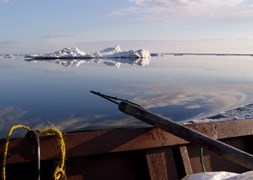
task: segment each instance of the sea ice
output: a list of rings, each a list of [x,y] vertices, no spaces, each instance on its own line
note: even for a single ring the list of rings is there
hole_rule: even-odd
[[[221,112],[218,114],[204,118],[204,119],[195,120],[191,120],[191,121],[185,123],[185,124],[190,123],[198,123],[214,121],[223,121],[227,120],[244,119],[253,119],[253,104],[250,104],[243,106],[230,110],[224,111],[226,112]]]
[[[249,105],[242,106],[235,109],[230,110],[223,112],[220,113],[214,116],[207,117],[207,119],[221,120],[225,120],[240,119],[252,119],[253,117],[253,104],[247,104]]]

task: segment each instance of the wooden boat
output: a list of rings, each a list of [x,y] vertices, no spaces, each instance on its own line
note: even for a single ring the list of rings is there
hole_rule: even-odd
[[[198,144],[193,144],[172,134],[157,128],[144,128],[140,129],[123,129],[100,131],[66,133],[63,135],[66,146],[66,150],[67,154],[65,171],[68,180],[95,179],[116,179],[125,180],[140,179],[163,180],[167,179],[172,180],[181,179],[186,175],[203,171],[201,162],[200,147]],[[186,127],[190,128],[238,148],[249,153],[253,153],[252,143],[253,125],[253,120],[232,120],[230,121],[211,122],[185,125]],[[11,139],[9,146],[6,169],[7,171],[7,179],[34,179],[36,172],[34,168],[34,153],[33,143],[30,137]],[[57,146],[57,138],[53,136],[40,137],[41,157],[41,179],[52,179],[52,173],[59,158],[59,150]],[[228,160],[208,150],[204,149],[204,155],[205,167],[207,171],[227,171],[241,173],[249,170],[249,169]],[[0,142],[0,155],[3,156],[3,139]]]
[[[169,180],[180,179],[188,175],[204,171],[229,171],[239,173],[251,170],[253,169],[253,150],[250,144],[253,133],[253,120],[237,120],[201,123],[185,125],[178,124],[169,119],[148,111],[136,104],[129,101],[91,91],[92,93],[112,102],[118,105],[119,110],[127,114],[154,126],[153,128],[133,129],[124,129],[101,131],[79,132],[67,133],[62,136],[61,132],[53,129],[38,133],[33,131],[29,128],[25,127],[30,134],[25,138],[14,139],[9,143],[9,136],[11,131],[9,131],[6,141],[2,140],[0,146],[0,154],[3,159],[2,168],[2,177],[10,179],[52,179],[52,172],[54,172],[54,179],[71,179],[75,180],[88,179],[111,179],[130,180],[134,179]],[[53,130],[57,136],[45,136],[39,137],[38,134],[44,135]],[[10,146],[8,154],[6,150]]]

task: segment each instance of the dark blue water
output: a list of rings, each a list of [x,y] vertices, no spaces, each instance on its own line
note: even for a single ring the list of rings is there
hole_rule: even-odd
[[[149,110],[160,114],[179,122],[195,119],[199,119],[245,104],[253,102],[253,57],[247,57],[183,56],[178,57],[172,56],[167,56],[163,57],[152,57],[149,64],[133,63],[129,59],[126,63],[120,62],[119,68],[109,61],[105,62],[83,62],[78,66],[74,67],[70,62],[61,63],[52,61],[45,61],[35,62],[25,61],[23,57],[17,57],[14,59],[6,59],[0,58],[0,137],[4,136],[11,125],[19,123],[25,124],[37,129],[43,128],[48,125],[53,125],[59,128],[63,131],[72,131],[102,129],[137,127],[145,127],[145,124],[120,112],[116,105],[90,93],[90,90],[99,91],[108,95],[115,96],[132,101],[141,105]]]

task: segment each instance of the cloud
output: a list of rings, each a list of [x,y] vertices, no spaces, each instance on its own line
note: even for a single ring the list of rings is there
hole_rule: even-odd
[[[5,3],[10,2],[10,0],[0,0],[0,3]]]
[[[24,111],[20,108],[9,106],[10,107],[5,107],[0,109],[0,119],[3,121],[10,121],[21,118],[26,112]]]
[[[180,19],[201,18],[213,18],[217,19],[240,18],[250,18],[253,14],[253,2],[246,0],[211,0],[213,1],[207,0],[130,0],[131,5],[124,9],[117,10],[112,13],[115,15],[135,15],[140,20],[151,20],[155,21],[160,20],[175,20],[179,21]]]
[[[197,104],[192,104],[187,106],[186,105],[186,109],[197,109],[201,108],[201,105]]]
[[[146,1],[144,0],[130,0],[130,2],[132,2],[138,5],[142,4]]]
[[[55,39],[70,38],[75,37],[75,35],[69,34],[52,34],[50,35],[46,35],[41,38],[46,39]]]
[[[18,107],[9,106],[7,107],[0,108],[0,131],[3,131],[5,127],[8,127],[12,124],[16,124],[15,123],[19,122],[19,121],[26,113],[27,112]]]
[[[26,53],[27,46],[25,42],[17,41],[10,40],[8,41],[9,40],[5,41],[1,41],[0,39],[0,53],[4,53],[2,54],[9,53]]]
[[[15,45],[19,42],[15,41],[0,41],[0,47],[7,46]]]
[[[147,127],[147,125],[146,124],[131,117],[119,116],[116,118],[112,116],[114,115],[100,114],[96,114],[98,115],[86,116],[72,116],[57,122],[39,123],[34,126],[33,125],[33,129],[42,129],[48,126],[54,126],[62,131],[67,132],[79,131],[86,130],[94,130],[111,129],[120,128]]]
[[[121,97],[126,96],[132,96],[133,98],[129,98],[127,99],[135,103],[136,103],[149,110],[161,108],[162,109],[179,106],[189,110],[200,109],[204,109],[199,114],[190,118],[197,119],[201,119],[209,116],[214,115],[226,110],[233,109],[239,106],[247,104],[252,103],[252,98],[249,97],[253,89],[249,84],[245,83],[232,84],[228,83],[220,83],[219,85],[209,84],[200,85],[175,83],[166,84],[162,83],[138,83],[131,88],[135,90],[131,92],[127,91],[122,91],[118,92],[113,90],[110,91],[114,94],[120,94]],[[176,113],[182,112],[180,108]]]

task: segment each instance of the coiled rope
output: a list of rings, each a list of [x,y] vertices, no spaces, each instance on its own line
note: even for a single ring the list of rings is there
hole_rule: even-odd
[[[65,179],[66,179],[65,167],[66,151],[65,143],[63,137],[62,132],[57,129],[58,128],[52,127],[48,127],[40,131],[38,131],[39,136],[56,135],[58,140],[58,145],[61,152],[61,157],[54,171],[53,176],[54,180]],[[6,180],[6,162],[8,150],[9,142],[11,136],[14,130],[19,129],[24,129],[28,131],[28,132],[32,130],[28,126],[22,125],[14,125],[9,129],[5,142],[4,146],[4,150],[2,162],[2,180]]]
[[[66,151],[65,143],[63,137],[62,132],[57,129],[58,128],[52,127],[48,127],[46,128],[40,132],[39,133],[40,136],[44,136],[53,134],[57,136],[58,140],[58,145],[60,149],[61,153],[61,157],[58,163],[53,175],[54,179],[54,180],[58,180],[63,178],[66,179],[65,167]]]
[[[11,127],[8,132],[7,135],[4,146],[4,151],[2,161],[2,179],[5,180],[6,180],[6,162],[8,150],[9,142],[9,140],[14,130],[19,129],[24,129],[28,131],[32,130],[27,126],[23,125],[15,125]]]

